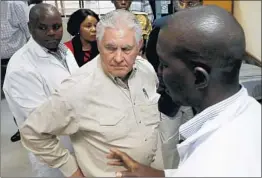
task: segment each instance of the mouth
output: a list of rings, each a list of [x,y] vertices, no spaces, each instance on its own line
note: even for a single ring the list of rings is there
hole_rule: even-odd
[[[125,68],[126,67],[114,67],[114,69],[121,70]]]
[[[58,43],[58,40],[46,40],[47,43],[50,44]]]

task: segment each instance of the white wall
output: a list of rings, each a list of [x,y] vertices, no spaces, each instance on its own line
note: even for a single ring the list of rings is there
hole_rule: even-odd
[[[63,37],[61,41],[62,42],[64,43],[65,42],[70,40],[71,39],[71,35],[67,32],[67,24],[68,18],[62,18],[63,26]]]
[[[256,58],[261,61],[261,1],[234,1],[234,15],[237,19],[244,29],[246,37],[246,41],[247,49],[246,47],[247,52],[248,52]]]

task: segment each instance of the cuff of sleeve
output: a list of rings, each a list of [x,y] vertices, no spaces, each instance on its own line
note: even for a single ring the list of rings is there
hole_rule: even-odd
[[[175,175],[176,169],[165,169],[164,171],[165,177],[174,177]]]
[[[65,164],[60,167],[59,166],[60,171],[64,174],[65,177],[69,177],[73,175],[77,170],[78,169],[78,165],[74,156],[70,155],[68,160]]]

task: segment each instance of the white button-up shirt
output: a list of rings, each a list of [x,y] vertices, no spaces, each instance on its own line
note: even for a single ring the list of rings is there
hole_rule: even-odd
[[[68,79],[64,81],[59,91],[54,94],[47,102],[31,114],[20,129],[22,141],[23,145],[29,150],[35,153],[39,158],[53,167],[59,167],[65,176],[71,176],[79,166],[86,177],[114,177],[116,171],[125,169],[121,167],[108,166],[106,156],[112,146],[128,153],[138,161],[146,165],[151,165],[155,158],[158,145],[158,127],[160,120],[160,115],[157,104],[159,96],[156,92],[157,82],[157,78],[154,69],[148,61],[139,57],[136,60],[134,68],[128,79],[128,87],[119,79],[107,75],[102,68],[100,56],[98,56],[88,63],[83,66]],[[67,150],[59,146],[59,141],[52,135],[70,135],[75,152],[76,159]],[[161,162],[157,168],[162,169]]]
[[[243,86],[240,91],[234,95],[210,107],[209,107],[181,126],[179,131],[182,138],[185,138],[185,141],[177,145],[177,148],[181,159],[180,164],[177,170],[165,170],[165,176],[168,177],[210,177],[214,176],[219,177],[229,176],[238,177],[246,177],[261,176],[261,105],[253,98],[249,96],[245,88]]]
[[[10,109],[17,122],[20,127],[30,114],[32,112],[38,107],[45,102],[48,98],[59,86],[63,80],[70,76],[73,72],[79,68],[72,53],[62,44],[59,45],[58,55],[50,53],[42,47],[31,38],[26,44],[13,55],[8,64],[6,75],[3,87],[4,93]],[[48,168],[48,166],[41,163],[29,152],[30,161],[33,163],[33,168],[37,175],[43,177],[54,177],[61,176],[61,173],[57,170]],[[72,153],[73,149],[71,143],[68,137],[61,137],[61,141]],[[67,64],[68,68],[63,65],[63,62]]]

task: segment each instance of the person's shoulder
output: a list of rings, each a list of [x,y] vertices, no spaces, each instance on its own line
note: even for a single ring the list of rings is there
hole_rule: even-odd
[[[67,97],[67,99],[71,101],[75,101],[77,99],[81,99],[82,97],[81,93],[87,93],[91,90],[94,83],[95,82],[96,82],[95,78],[97,69],[97,60],[99,56],[98,56],[91,61],[87,63],[73,72],[71,76],[62,81],[60,87],[56,90],[59,92],[63,93],[63,95]]]
[[[148,13],[140,11],[132,11],[133,14],[138,15],[148,15]]]
[[[170,15],[169,15],[162,17],[155,20],[153,24],[153,28],[160,28],[167,24],[167,22],[170,17]]]
[[[73,47],[72,40],[68,41],[63,44],[69,49],[70,49],[71,52],[74,53],[74,48]]]
[[[247,113],[252,114],[250,113],[255,114],[256,112],[256,117],[257,115],[260,119],[261,115],[261,109],[262,111],[261,105],[256,99],[250,96],[248,96],[248,103],[247,105],[249,112],[246,113],[249,114]]]
[[[10,68],[14,68],[12,67],[16,68],[21,66],[25,66],[27,65],[27,61],[29,61],[29,59],[28,54],[30,53],[30,49],[26,43],[24,46],[19,49],[19,50],[14,53],[10,59],[8,66]]]
[[[94,59],[87,63],[82,66],[72,73],[72,75],[67,79],[62,82],[64,83],[68,82],[76,84],[78,83],[82,83],[82,81],[89,81],[89,80],[95,73],[97,69],[97,61],[99,57],[99,54],[98,56],[94,58]]]
[[[155,73],[155,71],[153,67],[150,62],[146,59],[145,59],[140,56],[139,55],[136,59],[136,61],[135,65],[137,69],[138,70],[148,75],[156,74]]]
[[[69,48],[73,46],[72,44],[72,40],[68,40],[70,41],[64,42],[64,45],[68,47]]]

